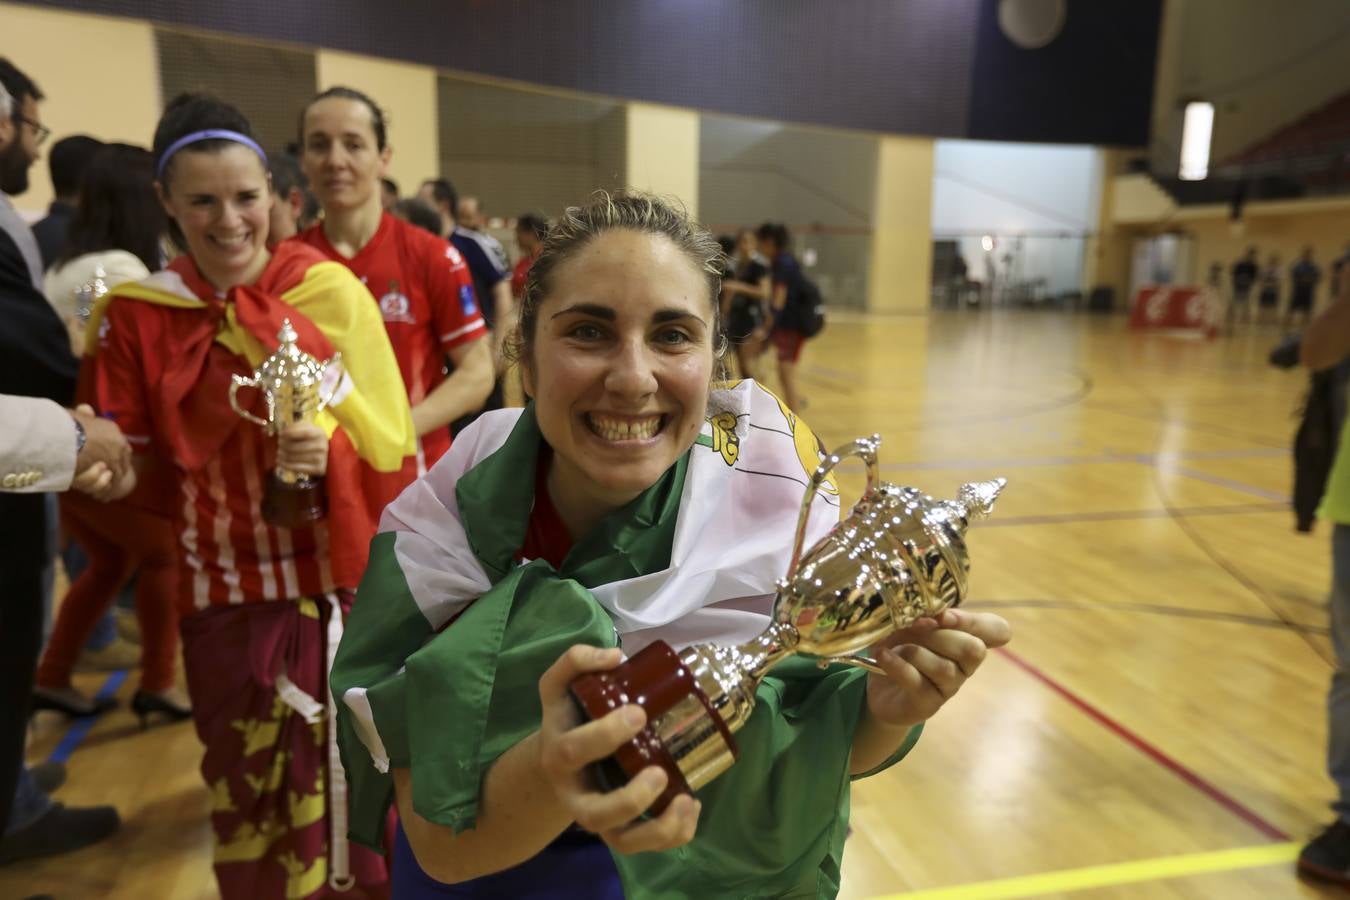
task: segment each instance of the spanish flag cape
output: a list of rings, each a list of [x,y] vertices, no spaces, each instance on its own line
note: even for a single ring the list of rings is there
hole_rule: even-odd
[[[457,437],[448,454],[386,509],[329,681],[338,703],[339,745],[351,790],[351,839],[378,849],[392,792],[391,768],[411,768],[415,811],[457,832],[476,826],[484,774],[501,754],[540,727],[537,679],[574,643],[622,647],[629,656],[658,637],[678,648],[697,642],[733,643],[750,639],[768,627],[776,580],[785,574],[804,490],[822,455],[813,433],[766,390],[747,380],[712,395],[710,414],[693,446],[654,485],[577,541],[557,571],[544,559],[517,564],[532,505],[541,436],[533,408],[488,412]],[[704,808],[695,840],[673,851],[614,857],[628,900],[666,898],[833,897],[837,891],[849,806],[849,762],[853,735],[865,702],[866,672],[793,657],[773,668],[757,691],[755,711],[737,735],[740,761],[698,793]],[[814,542],[839,522],[839,492],[832,484],[813,496],[807,535]],[[919,737],[917,728],[883,767],[901,758]]]
[[[242,419],[229,405],[228,394],[233,374],[248,374],[276,349],[283,319],[290,319],[301,349],[323,362],[341,351],[343,379],[335,388],[334,400],[315,420],[330,436],[329,463],[325,481],[329,498],[330,550],[337,584],[352,588],[359,582],[380,512],[361,490],[361,465],[386,473],[400,469],[406,456],[415,454],[415,437],[404,384],[378,310],[365,287],[346,267],[295,241],[275,246],[268,266],[254,284],[235,286],[220,298],[186,254],[145,280],[116,286],[95,305],[86,328],[86,346],[91,362],[97,351],[99,329],[109,304],[119,299],[200,312],[168,345],[145,349],[158,374],[145,385],[159,449],[182,469],[193,472],[211,461],[237,427],[259,427]]]

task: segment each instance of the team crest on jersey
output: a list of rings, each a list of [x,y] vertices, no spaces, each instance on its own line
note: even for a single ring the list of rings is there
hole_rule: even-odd
[[[379,307],[384,321],[412,324],[416,321],[411,312],[411,306],[409,298],[398,290],[398,281],[391,281],[387,292],[378,299]]]
[[[475,316],[478,312],[478,306],[472,285],[465,284],[460,286],[460,299],[464,315],[466,316]]]
[[[457,267],[463,264],[462,256],[454,246],[447,246],[445,255],[448,260],[450,260],[452,267]]]

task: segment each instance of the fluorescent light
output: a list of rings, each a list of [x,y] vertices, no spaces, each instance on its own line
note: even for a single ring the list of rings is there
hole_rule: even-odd
[[[1214,107],[1212,103],[1204,102],[1190,102],[1185,106],[1180,158],[1179,177],[1183,180],[1202,180],[1207,177],[1214,115]]]

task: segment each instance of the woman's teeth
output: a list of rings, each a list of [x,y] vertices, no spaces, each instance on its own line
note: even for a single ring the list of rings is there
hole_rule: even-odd
[[[230,238],[224,238],[217,236],[213,236],[214,242],[228,249],[233,249],[245,245],[249,239],[249,235],[245,234]]]
[[[645,440],[654,437],[661,428],[662,416],[655,416],[640,420],[612,419],[591,414],[587,416],[588,425],[595,434],[608,441]]]

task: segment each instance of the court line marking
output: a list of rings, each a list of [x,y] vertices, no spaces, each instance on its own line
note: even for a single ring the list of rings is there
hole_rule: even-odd
[[[1090,603],[1042,598],[972,601],[964,604],[965,608],[980,609],[1052,609],[1069,611],[1143,613],[1270,628],[1327,636],[1330,632],[1329,626],[1315,625],[1296,621],[1262,617],[1222,611],[1133,602],[1115,602]]]
[[[1187,460],[1200,461],[1257,458],[1289,457],[1291,452],[1287,449],[1250,448],[1219,451],[1198,451],[1159,454],[1145,453],[1120,453],[1105,451],[1097,454],[1076,456],[1072,455],[983,459],[966,459],[888,462],[881,465],[882,470],[933,470],[966,469],[974,467],[1007,468],[1037,467],[1063,465],[1098,465],[1118,463],[1138,463],[1151,465],[1163,462],[1170,464]],[[861,463],[851,466],[861,468]]]
[[[1232,797],[1118,722],[1030,663],[1004,647],[997,650],[1000,654],[1084,713],[1191,786],[1254,828],[1264,836],[1275,841],[1288,841],[1290,836]]]
[[[1168,474],[1177,474],[1203,482],[1262,498],[1268,500],[1289,503],[1290,495],[1272,491],[1222,476],[1214,475],[1190,468],[1177,466],[1166,469]]]
[[[1297,858],[1300,844],[1289,842],[1134,861],[1125,863],[1101,865],[938,888],[878,896],[871,900],[1008,900],[1122,885],[1271,866],[1290,862]]]
[[[74,719],[57,745],[48,756],[48,761],[66,763],[101,715],[91,715]],[[95,696],[96,701],[107,699],[116,694],[128,675],[128,670],[119,670],[110,674]]]
[[[1288,502],[1268,502],[1207,506],[1185,507],[1171,509],[1123,510],[1002,517],[996,517],[980,524],[981,530],[993,527],[1004,527],[1028,525],[1048,525],[1073,523],[1175,518],[1179,516],[1192,517],[1258,513],[1287,512]]]

